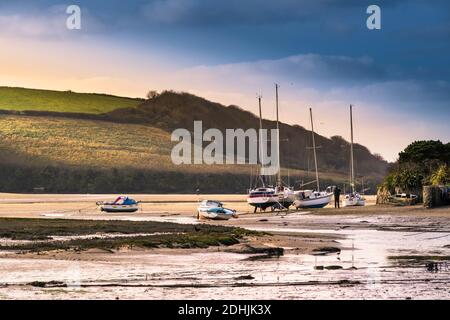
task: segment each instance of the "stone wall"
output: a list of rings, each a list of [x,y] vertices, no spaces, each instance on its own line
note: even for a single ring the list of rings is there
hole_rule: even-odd
[[[424,206],[427,208],[431,208],[443,206],[448,205],[450,205],[450,187],[440,186],[425,186],[423,192],[423,198]]]

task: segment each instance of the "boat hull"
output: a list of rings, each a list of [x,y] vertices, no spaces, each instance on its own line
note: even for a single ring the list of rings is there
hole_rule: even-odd
[[[365,200],[360,198],[356,198],[358,199],[344,199],[342,203],[342,206],[345,207],[364,206],[366,205],[366,204]]]
[[[199,212],[199,217],[200,219],[217,220],[228,220],[232,218],[233,216],[232,214],[218,213]]]
[[[308,199],[296,200],[294,202],[294,206],[297,208],[323,208],[327,206],[330,203],[331,199],[331,195],[321,197],[312,199]]]
[[[275,206],[278,202],[274,197],[258,197],[254,198],[249,198],[247,199],[247,203],[252,206],[258,208],[265,210],[270,207],[271,207]]]
[[[136,205],[102,205],[101,204],[100,209],[102,212],[114,213],[121,212],[128,212],[126,213],[134,212],[138,211],[138,206]]]

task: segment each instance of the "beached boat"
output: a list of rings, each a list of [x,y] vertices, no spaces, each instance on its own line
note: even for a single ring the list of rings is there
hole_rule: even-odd
[[[323,208],[327,206],[330,202],[333,195],[325,191],[319,192],[312,190],[302,190],[295,192],[295,198],[294,205],[297,209],[306,208]]]
[[[332,187],[328,187],[326,191],[320,191],[320,182],[319,177],[317,156],[315,140],[314,122],[313,121],[312,109],[310,107],[310,112],[311,128],[313,147],[315,167],[317,190],[302,190],[295,192],[295,198],[294,205],[297,209],[304,208],[324,208],[330,203],[333,193]]]
[[[288,209],[294,203],[294,193],[290,187],[283,185],[281,177],[280,152],[279,122],[278,91],[278,84],[275,85],[276,93],[276,124],[278,132],[278,148],[277,152],[278,160],[278,173],[277,182],[275,187],[270,187],[265,185],[265,177],[261,176],[259,177],[262,182],[262,187],[256,187],[253,189],[249,190],[247,201],[250,205],[254,207],[254,213],[258,208],[265,210],[270,207],[272,210],[279,209],[279,210]],[[260,165],[262,169],[264,162],[263,159],[264,154],[263,152],[262,135],[260,134],[259,144],[260,156]],[[261,133],[262,127],[261,97],[258,97],[259,103],[260,131]]]
[[[138,204],[138,202],[126,196],[119,196],[115,201],[111,202],[96,202],[99,207],[101,211],[113,213],[114,212],[135,212],[139,209]]]
[[[281,181],[275,189],[275,194],[277,198],[277,202],[274,206],[274,209],[284,210],[285,209],[289,209],[289,207],[293,205],[295,198],[294,192],[290,187],[282,186]]]
[[[224,208],[222,203],[218,201],[212,200],[204,200],[199,204],[197,215],[197,219],[225,220],[229,220],[229,219],[238,217],[235,210]]]
[[[287,209],[287,211],[294,201],[294,191],[288,186],[284,184],[281,178],[281,171],[280,148],[280,144],[279,121],[279,104],[278,91],[279,85],[275,83],[276,97],[276,128],[278,132],[278,148],[277,153],[278,159],[277,164],[278,162],[278,171],[277,184],[275,188],[275,193],[278,198],[278,202],[275,208],[280,210]]]
[[[364,197],[360,194],[355,191],[355,181],[354,158],[354,147],[353,149],[354,144],[353,123],[353,108],[350,104],[350,115],[351,137],[351,145],[350,152],[351,150],[350,177],[351,193],[346,195],[345,196],[342,203],[343,207],[356,206],[365,206],[366,202]]]
[[[343,207],[356,206],[365,206],[366,203],[365,198],[358,193],[354,192],[356,193],[353,193],[345,195],[345,196],[342,203]]]
[[[249,194],[247,198],[247,203],[255,208],[255,213],[257,208],[259,208],[264,211],[268,208],[273,208],[278,202],[278,198],[275,194],[275,189],[267,187],[260,187],[262,188],[257,188],[249,191]]]
[[[264,211],[268,208],[274,209],[275,206],[278,202],[278,196],[275,195],[275,189],[271,187],[266,186],[265,181],[265,177],[261,175],[258,178],[254,189],[249,190],[247,200],[248,204],[254,207],[254,213],[259,209]],[[262,128],[262,121],[261,100],[261,96],[258,97],[259,107],[259,124],[260,128],[259,143],[259,157],[260,167],[263,168],[263,151],[262,136],[261,132]],[[261,187],[257,187],[259,183],[261,183]]]

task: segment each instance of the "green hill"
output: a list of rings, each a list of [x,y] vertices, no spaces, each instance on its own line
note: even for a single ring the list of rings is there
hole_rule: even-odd
[[[170,134],[164,130],[137,124],[119,124],[106,121],[97,121],[59,117],[12,115],[0,115],[0,192],[31,192],[35,188],[43,188],[48,192],[81,192],[85,193],[134,192],[156,193],[161,192],[195,192],[197,187],[212,192],[244,192],[249,186],[252,172],[256,172],[255,166],[238,165],[227,165],[205,166],[200,165],[178,166],[173,165],[170,158],[171,150],[174,144],[170,139]],[[300,181],[309,181],[313,179],[311,172],[291,169],[289,173],[291,182],[299,185]],[[324,184],[347,180],[347,174],[332,172],[326,172],[321,174]],[[287,181],[287,170],[282,170]]]
[[[0,87],[0,109],[4,110],[25,111],[40,111],[61,112],[78,113],[99,114],[108,112],[118,108],[134,107],[143,102],[143,99],[136,99],[103,94],[79,93],[68,91],[56,91],[33,89],[6,87]]]
[[[199,165],[177,166],[171,163],[170,154],[174,144],[169,137],[174,128],[192,129],[193,120],[203,120],[204,130],[214,127],[222,130],[226,128],[258,128],[258,120],[253,114],[235,106],[225,106],[185,93],[165,92],[147,101],[103,95],[11,88],[1,87],[0,92],[0,171],[0,192],[31,192],[36,188],[43,188],[47,192],[104,193],[117,192],[137,192],[156,193],[164,192],[193,193],[198,187],[204,192],[219,193],[244,193],[250,185],[251,175],[257,168],[246,165]],[[314,180],[312,172],[311,133],[303,127],[281,124],[282,151],[282,166],[291,169],[283,171],[284,179],[297,187],[303,182]],[[322,186],[348,181],[349,143],[340,137],[327,138],[317,134],[316,141],[323,147],[318,150]],[[374,192],[377,184],[382,180],[387,168],[387,162],[374,155],[363,145],[355,145],[355,151],[358,175],[364,176],[364,184]],[[264,120],[264,128],[275,127],[274,121]],[[5,101],[15,100],[16,107],[5,107]],[[130,106],[119,106],[123,102],[129,102]]]
[[[226,106],[186,93],[181,93],[166,91],[134,108],[122,108],[114,110],[103,116],[111,121],[137,123],[159,128],[169,132],[179,128],[185,128],[192,131],[194,120],[203,120],[203,131],[214,127],[224,132],[228,128],[241,128],[245,130],[251,128],[259,128],[259,119],[253,114],[237,106]],[[280,123],[280,138],[281,164],[286,167],[303,170],[312,169],[313,160],[311,131],[300,126]],[[316,134],[315,141],[321,147],[317,149],[320,170],[326,172],[336,172],[349,173],[349,168],[350,145],[343,137],[337,136],[329,138]],[[388,163],[379,157],[373,154],[364,145],[354,144],[355,162],[357,174],[366,176],[373,175],[383,176],[386,172]],[[276,121],[263,120],[263,127],[268,129],[276,127]]]

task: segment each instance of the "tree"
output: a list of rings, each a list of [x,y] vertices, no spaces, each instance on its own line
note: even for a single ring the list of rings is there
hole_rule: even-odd
[[[155,98],[159,95],[157,91],[155,90],[151,90],[147,93],[146,97],[150,100]]]
[[[430,161],[435,160],[447,163],[450,161],[450,149],[448,145],[444,145],[440,140],[436,141],[430,140],[428,141],[416,141],[409,145],[404,151],[399,153],[399,163],[408,163],[406,162],[422,163],[426,161]]]
[[[443,185],[449,183],[450,183],[450,168],[446,165],[442,165],[431,175],[430,182],[434,185]]]

